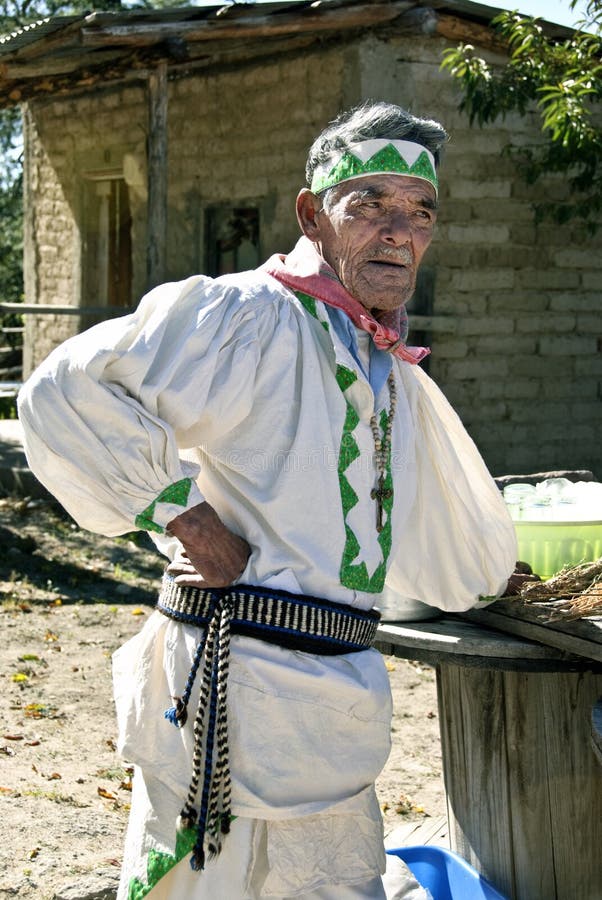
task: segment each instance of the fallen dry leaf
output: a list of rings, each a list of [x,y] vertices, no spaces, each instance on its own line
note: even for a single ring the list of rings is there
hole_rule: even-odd
[[[23,709],[24,715],[29,718],[52,718],[54,719],[63,717],[63,714],[59,714],[56,708],[37,703],[32,703],[26,705]]]

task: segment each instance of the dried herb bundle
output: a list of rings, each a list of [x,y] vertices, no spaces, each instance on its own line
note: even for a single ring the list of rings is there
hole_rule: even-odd
[[[556,575],[546,581],[531,583],[523,586],[520,597],[526,602],[553,603],[553,614],[566,619],[574,619],[590,616],[602,615],[602,557],[592,562],[583,563],[573,567],[565,567]]]

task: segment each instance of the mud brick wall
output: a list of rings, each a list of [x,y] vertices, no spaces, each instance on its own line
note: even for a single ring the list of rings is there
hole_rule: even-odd
[[[168,136],[168,277],[174,280],[205,269],[205,210],[218,203],[256,203],[260,210],[261,257],[291,248],[298,234],[293,202],[303,179],[305,155],[314,136],[338,111],[364,99],[386,99],[443,122],[451,136],[441,171],[440,214],[436,237],[423,264],[433,272],[432,317],[427,336],[432,352],[429,371],[453,404],[495,474],[590,468],[602,479],[602,233],[592,238],[575,226],[535,225],[531,205],[539,199],[565,196],[566,185],[560,177],[529,189],[518,179],[513,161],[503,152],[509,138],[520,144],[540,139],[536,119],[512,117],[481,130],[470,128],[466,116],[458,112],[456,87],[440,69],[441,51],[449,44],[441,37],[378,37],[369,34],[353,42],[275,58],[234,71],[202,73],[169,81]],[[126,86],[105,87],[76,97],[35,101],[26,111],[26,297],[29,303],[82,303],[82,182],[95,171],[121,170],[127,182],[132,216],[132,302],[145,291],[147,101],[143,83]],[[36,365],[57,342],[87,323],[72,317],[31,317],[28,324],[26,368]]]

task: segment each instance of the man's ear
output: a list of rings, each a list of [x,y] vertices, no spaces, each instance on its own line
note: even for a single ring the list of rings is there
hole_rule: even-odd
[[[307,188],[302,188],[298,195],[296,202],[296,210],[298,222],[303,233],[308,239],[314,242],[318,241],[320,237],[320,227],[316,219],[316,215],[322,208],[322,200]]]

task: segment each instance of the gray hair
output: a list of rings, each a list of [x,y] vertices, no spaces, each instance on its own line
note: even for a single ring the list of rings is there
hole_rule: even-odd
[[[449,139],[445,129],[435,120],[417,117],[396,105],[384,102],[367,102],[341,114],[316,138],[309,151],[306,167],[307,184],[311,185],[313,174],[318,166],[327,163],[334,151],[346,150],[350,144],[366,140],[382,138],[413,141],[424,146],[433,154],[436,167],[440,163],[442,146]]]

